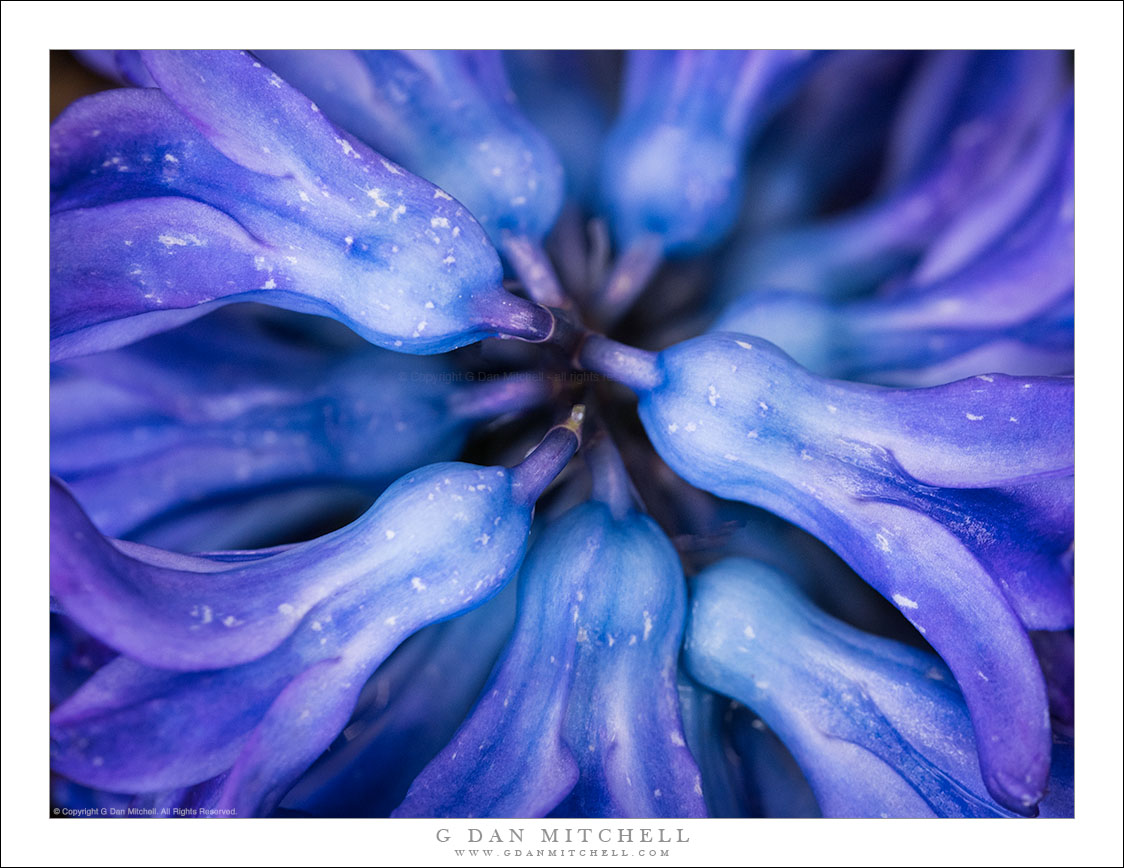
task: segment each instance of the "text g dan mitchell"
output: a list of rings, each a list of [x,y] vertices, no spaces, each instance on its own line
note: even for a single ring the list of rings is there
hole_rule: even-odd
[[[575,827],[531,830],[531,837],[525,843],[574,843],[579,844],[600,843],[688,843],[690,839],[681,828],[603,828]],[[458,838],[464,833],[463,843],[524,843],[527,830],[522,828],[490,829],[470,827],[457,833]],[[450,842],[453,838],[453,832],[445,827],[437,830],[436,837],[439,842]]]

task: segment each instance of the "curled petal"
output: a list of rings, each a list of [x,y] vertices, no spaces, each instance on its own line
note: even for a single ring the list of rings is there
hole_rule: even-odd
[[[1052,724],[1056,740],[1072,742],[1074,737],[1074,636],[1072,631],[1038,631],[1030,634],[1043,669],[1049,695]]]
[[[980,776],[968,713],[945,668],[933,656],[857,631],[818,612],[777,573],[747,560],[727,560],[701,573],[694,582],[691,617],[685,649],[687,666],[696,678],[752,707],[787,744],[806,773],[825,816],[997,816],[1006,813],[990,800]]]
[[[896,103],[915,62],[914,53],[894,51],[846,50],[828,53],[765,130],[753,154],[747,176],[747,187],[753,194],[745,196],[743,225],[756,233],[798,223],[826,210],[838,210],[843,203],[857,202],[871,194],[869,177],[875,176]]]
[[[639,51],[629,54],[622,111],[608,137],[601,163],[601,194],[614,236],[623,252],[595,304],[600,320],[611,324],[633,304],[667,255],[691,255],[715,246],[728,232],[736,219],[744,186],[744,152],[751,136],[809,68],[812,51]]]
[[[605,504],[591,503],[575,508],[547,528],[531,552],[521,578],[519,612],[515,632],[477,706],[452,742],[419,776],[395,816],[540,816],[550,812],[562,816],[698,816],[704,812],[699,773],[687,750],[678,711],[675,682],[675,652],[680,634],[683,602],[680,569],[673,550],[651,521],[632,512],[617,520]]]
[[[565,301],[540,246],[560,211],[563,187],[562,169],[550,145],[518,109],[498,51],[257,51],[259,57],[291,84],[315,101],[325,116],[378,151],[449,192],[473,213],[539,301],[557,306]]]
[[[218,304],[247,299],[334,317],[377,345],[412,353],[438,353],[499,333],[540,340],[548,336],[554,320],[547,311],[503,291],[498,257],[479,226],[461,205],[330,125],[310,101],[246,55],[235,52],[153,52],[143,58],[162,89],[111,91],[82,100],[62,115],[52,129],[52,212],[59,225],[53,238],[52,283],[54,359],[118,346],[197,317]],[[105,214],[107,236],[96,246],[83,243],[76,226],[95,228]],[[128,254],[136,246],[142,262]],[[89,213],[63,217],[82,208]]]
[[[664,251],[685,253],[711,247],[728,231],[736,215],[742,188],[741,163],[750,137],[807,70],[812,52],[763,51],[638,51],[628,54],[622,111],[610,133],[602,161],[602,192],[616,239],[626,250],[648,235],[657,236]]]
[[[1009,809],[1026,812],[1042,795],[1049,762],[1049,726],[1043,678],[1017,610],[1022,594],[1006,586],[1054,585],[1050,599],[1064,608],[1046,614],[1063,622],[1070,616],[1068,558],[1051,543],[1041,546],[1031,530],[1043,517],[1031,518],[1036,497],[1053,504],[1045,513],[1065,522],[1073,467],[1073,381],[989,376],[925,390],[887,390],[823,380],[806,373],[765,341],[722,332],[704,336],[653,356],[591,337],[582,350],[584,361],[633,385],[640,393],[640,415],[657,451],[686,480],[712,493],[768,509],[820,537],[918,627],[955,673],[972,713],[988,789]],[[1046,577],[1018,578],[1019,563],[1042,563],[1055,556],[1064,565]],[[1011,512],[1010,505],[1025,496],[1029,505]],[[1026,489],[1013,498],[1006,489]]]
[[[182,670],[213,669],[252,661],[280,646],[313,607],[343,589],[356,586],[376,596],[389,626],[405,621],[417,627],[478,605],[501,588],[522,559],[533,502],[574,453],[577,436],[569,426],[559,426],[515,469],[449,463],[430,465],[400,479],[357,521],[324,537],[280,549],[206,556],[177,555],[140,545],[109,541],[99,534],[62,484],[52,481],[52,594],[81,625],[113,647],[149,665]]]
[[[822,814],[809,783],[791,753],[762,720],[739,703],[733,702],[728,718],[729,744],[745,769],[750,800],[759,815],[769,818],[820,818]]]
[[[724,728],[729,711],[730,701],[704,688],[681,671],[678,683],[679,699],[684,732],[689,749],[699,768],[708,817],[740,817],[751,816],[746,790],[746,772],[741,763],[731,760]]]
[[[1013,165],[1031,128],[1050,112],[1063,87],[1064,63],[1057,53],[1012,51],[963,54],[942,51],[931,58],[920,75],[915,96],[907,102],[881,194],[859,207],[838,215],[746,240],[730,259],[719,294],[727,300],[751,287],[800,291],[837,298],[863,294],[915,266],[928,245],[962,210],[971,199]]]
[[[728,306],[712,330],[756,334],[777,344],[803,365],[823,375],[893,385],[934,385],[984,370],[1016,374],[1067,373],[1072,370],[1074,260],[1072,103],[1051,119],[1029,162],[1015,167],[1016,172],[1034,169],[1031,179],[1011,179],[1024,188],[1011,198],[1006,177],[995,184],[1001,189],[968,206],[962,219],[938,238],[945,248],[943,271],[977,251],[971,244],[986,234],[978,224],[1000,223],[1006,240],[985,250],[949,275],[936,279],[936,266],[921,265],[905,287],[889,296],[845,302],[803,293],[746,292]]]
[[[588,208],[593,205],[596,194],[597,156],[609,126],[611,109],[609,89],[602,80],[609,77],[608,70],[613,61],[608,52],[554,50],[509,51],[503,53],[519,103],[533,124],[548,138],[563,165],[567,194]]]
[[[511,631],[515,610],[515,582],[485,605],[449,621],[427,627],[402,645],[377,671],[365,687],[351,721],[331,749],[293,786],[282,806],[306,811],[316,816],[387,816],[401,802],[414,778],[451,738],[486,682],[494,662]]]
[[[101,613],[110,623],[131,605],[164,627],[165,638],[126,631],[120,635],[144,652],[146,640],[171,646],[147,655],[193,671],[159,670],[122,656],[104,668],[52,714],[54,768],[79,782],[122,792],[157,792],[191,786],[230,770],[217,804],[244,815],[269,810],[344,727],[366,679],[397,646],[422,627],[480,605],[506,583],[521,561],[534,500],[577,448],[575,428],[565,424],[551,430],[538,449],[512,471],[455,464],[432,465],[400,481],[356,524],[310,543],[259,553],[230,552],[197,559],[95,537],[100,558],[111,561],[115,548],[143,578],[131,586],[119,563],[89,598],[106,597]],[[207,629],[217,613],[199,608],[201,632],[186,630],[175,612],[189,578],[203,594],[240,574],[244,585],[264,592],[231,604],[247,606],[245,622],[219,622],[232,631],[243,625],[256,645],[223,642],[222,634]],[[55,489],[59,527],[54,534],[79,542],[92,531],[64,490]],[[273,612],[265,611],[266,586],[285,583],[294,601],[278,604],[275,612],[291,622],[280,629]],[[187,738],[178,732],[184,720],[196,722]]]
[[[425,463],[455,458],[476,420],[529,406],[550,393],[546,380],[515,376],[482,383],[459,383],[456,369],[443,359],[416,359],[362,345],[338,352],[292,351],[292,342],[268,335],[245,336],[235,323],[209,318],[125,349],[59,363],[52,386],[57,410],[52,416],[52,471],[67,481],[98,527],[107,535],[122,536],[222,501],[286,487],[339,484],[365,489],[373,497],[398,476]]]
[[[374,500],[368,493],[348,487],[330,486],[313,486],[289,491],[266,493],[222,502],[188,511],[169,514],[154,522],[147,523],[128,535],[130,540],[168,551],[190,553],[269,548],[293,540],[308,539],[325,528],[343,526],[365,512]]]

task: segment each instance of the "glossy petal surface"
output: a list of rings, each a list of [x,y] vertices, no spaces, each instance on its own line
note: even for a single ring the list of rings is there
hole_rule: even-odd
[[[437,353],[499,333],[546,336],[549,314],[501,290],[499,259],[478,224],[459,203],[332,126],[310,100],[246,55],[228,52],[152,52],[143,57],[161,90],[121,90],[95,95],[72,106],[52,127],[52,336],[55,358],[112,348],[187,321],[229,301],[254,300],[337,318],[377,345],[413,353]]]
[[[447,747],[418,778],[396,816],[616,816],[699,816],[704,810],[697,768],[688,753],[680,722],[675,683],[676,654],[685,603],[677,560],[667,541],[650,520],[634,514],[615,520],[607,506],[597,502],[575,508],[548,528],[531,551],[521,575],[519,609],[515,631],[473,713]]]

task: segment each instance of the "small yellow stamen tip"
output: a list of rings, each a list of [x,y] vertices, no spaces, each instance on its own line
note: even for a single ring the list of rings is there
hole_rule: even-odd
[[[581,429],[586,413],[586,408],[584,404],[578,404],[573,406],[570,416],[562,425],[576,434],[580,434]]]

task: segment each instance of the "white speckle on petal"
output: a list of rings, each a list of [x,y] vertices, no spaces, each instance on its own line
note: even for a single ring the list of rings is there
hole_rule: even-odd
[[[181,246],[203,246],[204,242],[196,236],[192,234],[187,234],[183,237],[179,237],[167,234],[158,235],[158,241],[166,247]]]
[[[976,415],[968,412],[964,414],[968,420],[973,421],[980,421],[985,417],[982,415]]]
[[[918,603],[907,597],[899,593],[894,593],[892,597],[893,601],[901,608],[916,609],[918,608]]]
[[[395,530],[389,530],[389,529],[385,531],[385,537],[387,540],[391,540],[395,538],[396,534]]]

